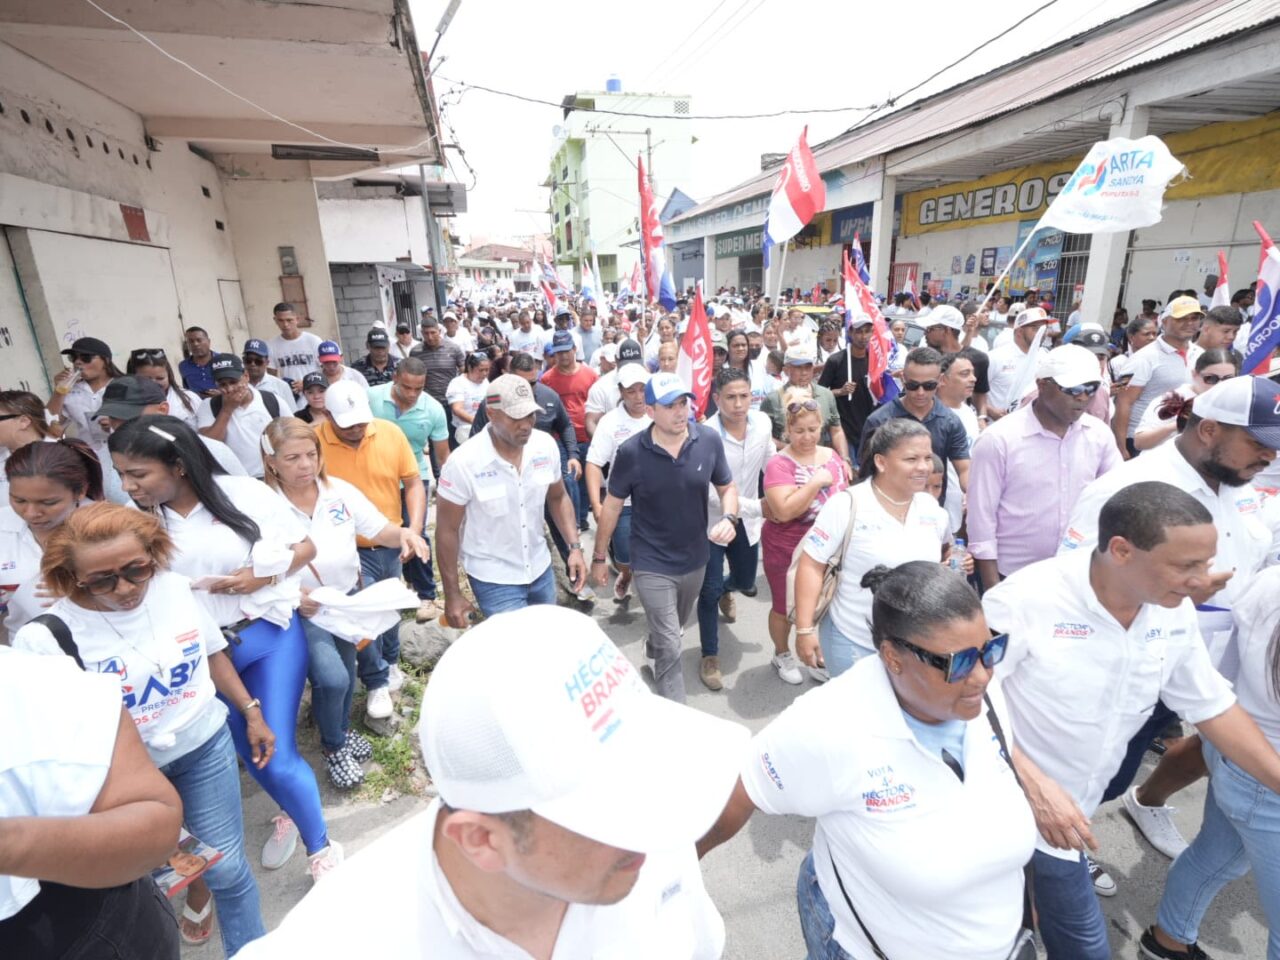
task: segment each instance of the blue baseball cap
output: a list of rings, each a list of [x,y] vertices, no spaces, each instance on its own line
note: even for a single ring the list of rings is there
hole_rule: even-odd
[[[322,361],[334,359],[342,359],[342,353],[341,348],[335,341],[328,340],[320,342],[317,351],[318,358]]]
[[[674,403],[683,396],[694,400],[694,395],[684,382],[677,374],[666,372],[660,372],[653,375],[646,384],[645,399],[647,404],[654,405],[668,406]]]
[[[270,350],[265,340],[256,339],[248,339],[245,343],[242,352],[245,355],[252,354],[252,355],[266,358],[270,356]]]
[[[1274,450],[1280,450],[1280,386],[1267,378],[1243,375],[1220,382],[1196,397],[1191,410],[1200,418],[1244,428],[1257,442]]]
[[[576,348],[572,335],[567,331],[562,330],[556,332],[547,348],[547,352],[553,354],[562,352],[575,350]]]

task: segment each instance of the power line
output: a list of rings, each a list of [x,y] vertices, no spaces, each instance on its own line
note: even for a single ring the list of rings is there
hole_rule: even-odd
[[[768,119],[797,114],[832,114],[859,111],[870,111],[878,109],[880,105],[873,104],[866,106],[853,106],[818,108],[789,108],[771,112],[748,114],[720,114],[708,115],[640,113],[591,107],[572,107],[574,111],[586,113],[670,120],[733,120]],[[563,109],[563,103],[528,96],[459,80],[455,80],[436,74],[438,78],[458,85],[465,90],[472,89],[525,102]]]

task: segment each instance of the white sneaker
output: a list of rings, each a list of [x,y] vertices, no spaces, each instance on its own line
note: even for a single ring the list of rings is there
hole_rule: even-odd
[[[389,667],[388,684],[387,689],[392,693],[398,692],[402,688],[405,681],[405,677],[398,665],[394,664]]]
[[[1126,813],[1149,843],[1158,851],[1171,859],[1175,858],[1189,845],[1173,822],[1172,815],[1175,808],[1168,806],[1144,806],[1136,798],[1136,786],[1129,789],[1123,796],[1123,804]]]
[[[329,845],[317,853],[309,856],[309,871],[314,883],[317,883],[327,874],[344,861],[344,850],[337,841],[330,839]]]
[[[790,684],[797,685],[803,682],[803,677],[799,663],[791,652],[787,651],[772,658],[771,662],[784,682]]]
[[[296,826],[289,817],[282,813],[273,818],[273,832],[264,845],[261,860],[263,867],[269,870],[279,869],[290,859],[295,851],[299,836]]]
[[[820,666],[816,667],[807,667],[808,671],[812,679],[819,683],[825,683],[830,680],[830,676],[829,672],[825,666]]]
[[[373,719],[387,719],[393,714],[393,707],[389,687],[379,687],[369,692],[366,704],[366,715]]]
[[[1086,854],[1085,860],[1096,894],[1103,897],[1111,897],[1117,894],[1117,884],[1107,871]]]

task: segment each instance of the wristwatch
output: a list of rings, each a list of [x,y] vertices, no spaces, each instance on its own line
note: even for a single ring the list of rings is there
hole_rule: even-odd
[[[248,711],[255,708],[261,710],[261,703],[259,699],[255,697],[241,707],[240,710],[243,715],[247,715]]]
[[[578,551],[582,551],[582,546],[580,541],[567,545],[567,550],[570,552],[577,550]]]
[[[735,525],[739,518],[737,513],[725,513],[723,515],[723,519],[728,520]]]

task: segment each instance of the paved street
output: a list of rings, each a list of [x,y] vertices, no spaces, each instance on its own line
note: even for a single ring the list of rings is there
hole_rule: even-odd
[[[794,885],[797,869],[811,839],[812,822],[798,818],[756,816],[735,840],[711,853],[703,864],[706,883],[724,917],[728,932],[726,960],[753,960],[803,957],[803,947],[795,910]],[[757,599],[738,598],[738,623],[721,625],[721,660],[727,688],[718,694],[706,690],[698,679],[697,623],[688,626],[684,664],[691,705],[737,721],[757,731],[813,683],[794,688],[781,682],[772,668],[766,630],[767,592],[762,575]],[[1095,818],[1095,830],[1104,847],[1099,857],[1119,883],[1119,895],[1103,902],[1117,959],[1137,958],[1136,940],[1144,925],[1152,921],[1169,862],[1141,841],[1116,802]],[[1257,960],[1266,954],[1266,927],[1251,880],[1232,884],[1213,905],[1200,941],[1216,960]],[[388,804],[352,804],[333,790],[323,790],[331,829],[350,854],[425,805],[424,799],[403,798]],[[264,913],[269,929],[310,887],[301,851],[286,868],[275,872],[259,871]],[[624,611],[609,601],[598,603],[594,616],[624,652],[640,665],[643,615],[634,597]],[[268,833],[274,804],[245,776],[247,844],[254,861]],[[1193,836],[1200,820],[1205,789],[1199,785],[1182,795],[1178,819],[1185,835]],[[399,920],[382,916],[371,931],[371,945],[376,944],[376,925]],[[197,958],[210,950],[186,948],[183,955]]]

